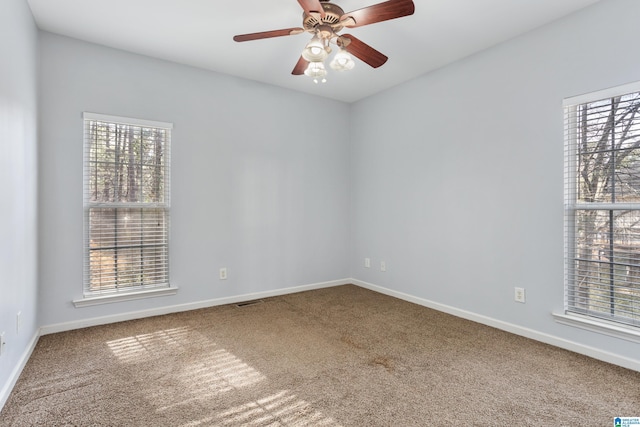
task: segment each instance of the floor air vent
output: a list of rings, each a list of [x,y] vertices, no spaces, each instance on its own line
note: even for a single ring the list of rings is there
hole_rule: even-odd
[[[237,303],[236,306],[239,307],[243,307],[250,306],[262,303],[264,301],[262,300],[250,300],[252,301],[248,301]]]

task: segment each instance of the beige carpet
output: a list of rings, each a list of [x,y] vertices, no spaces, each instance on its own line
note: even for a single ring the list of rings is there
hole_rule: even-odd
[[[265,299],[260,303],[241,307],[230,305],[43,336],[0,415],[1,426],[399,426],[613,426],[614,416],[640,416],[640,374],[367,290],[349,285]]]

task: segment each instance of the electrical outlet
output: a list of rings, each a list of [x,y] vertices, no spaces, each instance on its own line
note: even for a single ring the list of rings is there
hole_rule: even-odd
[[[380,264],[380,271],[382,272],[386,272],[386,263],[385,261],[381,261]]]
[[[371,262],[370,258],[365,258],[364,261],[364,267],[366,268],[370,268],[371,266]]]
[[[525,303],[525,290],[524,288],[516,287],[514,288],[515,292],[515,300],[516,302]]]
[[[226,280],[227,278],[227,268],[225,267],[221,268],[220,267],[219,274],[219,279],[222,280]]]
[[[16,334],[18,334],[20,333],[21,325],[21,311],[18,311],[16,317]]]
[[[5,332],[1,332],[3,333],[0,333],[0,357],[5,351],[5,343],[6,345],[5,338]]]

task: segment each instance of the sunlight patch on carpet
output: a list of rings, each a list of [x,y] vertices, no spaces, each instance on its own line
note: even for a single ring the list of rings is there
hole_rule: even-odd
[[[153,383],[157,392],[146,394],[147,399],[161,412],[200,401],[207,401],[228,392],[239,390],[265,380],[265,376],[233,354],[201,334],[197,331],[187,327],[180,327],[131,336],[107,342],[108,347],[120,362],[127,364],[140,364],[140,369],[157,378]],[[164,373],[162,366],[177,366],[170,374]],[[158,365],[151,363],[159,360],[166,360]],[[158,374],[153,374],[156,366]]]
[[[229,409],[216,415],[184,424],[180,427],[194,427],[202,425],[247,426],[284,425],[341,427],[334,419],[325,416],[316,410],[307,402],[299,398],[287,390],[284,390],[256,400]]]
[[[224,392],[252,385],[265,379],[265,376],[232,354],[223,349],[217,349],[200,362],[189,365],[177,376],[186,386],[204,389],[213,390],[217,392]]]
[[[187,327],[182,327],[178,328],[168,329],[128,337],[106,342],[108,346],[114,355],[123,363],[137,363],[157,359],[161,354],[165,354],[172,349],[180,349],[186,343],[187,337],[189,331]]]
[[[192,362],[175,372],[172,383],[159,393],[149,396],[149,401],[158,407],[158,412],[169,411],[181,406],[187,406],[196,402],[211,401],[222,394],[239,390],[253,385],[266,379],[266,377],[243,361],[224,349],[216,348],[213,343],[210,350],[201,356],[198,362]]]

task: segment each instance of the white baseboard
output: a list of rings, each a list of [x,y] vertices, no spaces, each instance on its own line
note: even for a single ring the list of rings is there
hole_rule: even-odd
[[[352,283],[351,279],[336,280],[273,290],[201,301],[132,312],[86,319],[43,326],[40,329],[40,334],[44,335],[88,327],[101,325],[137,319],[180,312],[234,303],[289,294],[299,292],[336,286]]]
[[[39,339],[40,334],[37,330],[11,373],[9,378],[0,391],[0,411],[2,410],[11,392],[28,361]]]
[[[364,288],[436,310],[502,330],[584,355],[609,363],[640,372],[640,360],[625,357],[596,348],[588,346],[548,334],[464,310],[407,294],[355,279],[351,279],[351,283]]]

